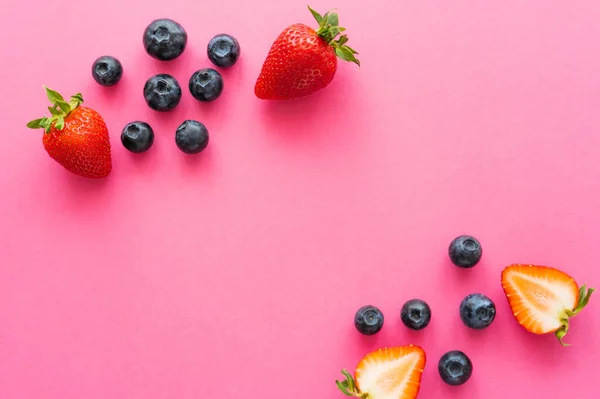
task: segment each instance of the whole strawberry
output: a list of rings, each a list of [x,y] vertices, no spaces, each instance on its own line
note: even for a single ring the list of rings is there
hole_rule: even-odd
[[[50,156],[69,171],[81,176],[91,178],[102,178],[108,176],[112,170],[111,150],[107,127],[103,119],[98,112],[90,108],[80,106],[83,102],[83,96],[79,93],[72,97],[68,103],[60,94],[45,87],[48,98],[53,105],[48,108],[52,115],[28,122],[27,127],[34,129],[42,128],[45,132],[43,139],[43,146]]]
[[[303,24],[294,24],[285,29],[274,42],[265,61],[255,86],[255,94],[259,99],[284,100],[308,95],[325,87],[333,80],[337,67],[337,57],[361,65],[355,57],[358,53],[347,45],[348,39],[346,35],[338,36],[346,29],[339,26],[337,13],[330,11],[322,16],[309,7],[309,9],[319,24],[317,31]]]

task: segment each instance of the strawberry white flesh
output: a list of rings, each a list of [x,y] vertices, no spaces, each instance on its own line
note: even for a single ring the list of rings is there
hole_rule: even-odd
[[[421,349],[416,347],[408,348],[400,348],[399,347],[382,349],[377,355],[365,357],[359,364],[356,371],[356,382],[358,387],[361,392],[367,392],[372,399],[407,399],[416,397],[420,386],[421,375],[423,371],[425,360],[425,354]]]

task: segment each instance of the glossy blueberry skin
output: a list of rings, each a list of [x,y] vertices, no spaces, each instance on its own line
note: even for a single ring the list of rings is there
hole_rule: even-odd
[[[219,67],[226,68],[233,66],[237,61],[240,55],[241,50],[238,41],[233,36],[225,34],[220,34],[213,37],[209,42],[207,48],[208,57],[212,63]]]
[[[127,124],[123,129],[121,135],[121,141],[124,147],[131,152],[136,153],[141,153],[150,149],[154,141],[154,132],[150,125],[141,121],[135,121]]]
[[[184,28],[178,23],[170,19],[157,19],[150,23],[146,28],[143,35],[143,42],[146,52],[152,57],[158,60],[165,61],[173,60],[181,55],[185,49],[187,44],[187,34]]]
[[[431,318],[431,309],[427,303],[419,299],[413,299],[406,302],[403,306],[400,314],[401,320],[406,327],[413,330],[421,330],[429,325]]]
[[[442,380],[448,384],[454,386],[462,385],[468,381],[472,374],[473,366],[471,361],[466,354],[460,351],[454,350],[446,353],[441,357],[438,363],[438,371]]]
[[[148,79],[144,87],[144,97],[147,104],[151,109],[162,112],[170,111],[178,105],[181,99],[182,93],[181,87],[175,78],[167,74],[158,74]]]
[[[466,326],[475,329],[483,329],[491,325],[495,318],[496,314],[496,308],[494,302],[486,296],[478,293],[474,293],[469,295],[462,300],[459,310],[461,319]]]
[[[482,248],[480,242],[472,236],[463,235],[454,239],[449,246],[449,256],[452,262],[457,266],[463,268],[470,268],[475,266],[480,260],[482,256]]]
[[[354,320],[354,324],[356,328],[361,334],[366,335],[373,335],[377,333],[382,329],[384,322],[384,317],[381,311],[377,307],[368,305],[362,307],[356,312]]]
[[[190,78],[188,86],[191,94],[197,101],[208,102],[216,100],[221,94],[223,90],[223,79],[220,73],[213,69],[209,68],[205,68],[195,72]]]
[[[95,81],[99,84],[107,87],[116,85],[120,80],[123,74],[123,67],[119,60],[111,56],[102,56],[95,60],[92,66],[92,75]]]
[[[175,138],[176,144],[180,150],[187,154],[196,154],[204,150],[207,146],[209,142],[209,136],[208,131],[204,124],[194,120],[186,120],[177,128]]]

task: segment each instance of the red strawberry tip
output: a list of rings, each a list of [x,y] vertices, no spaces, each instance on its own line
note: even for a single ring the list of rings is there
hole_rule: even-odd
[[[320,37],[334,49],[337,56],[344,61],[353,62],[360,66],[360,61],[355,57],[359,53],[347,45],[348,39],[347,35],[339,35],[347,29],[339,26],[339,18],[337,13],[333,9],[322,15],[320,14],[309,6],[307,7],[319,25],[319,29],[317,31],[317,35]]]
[[[74,110],[78,108],[84,101],[81,93],[78,93],[71,97],[69,102],[65,101],[61,94],[44,86],[43,86],[46,91],[47,96],[52,105],[48,108],[51,114],[51,117],[44,117],[30,121],[27,125],[28,128],[35,129],[43,128],[47,134],[53,126],[58,130],[63,130],[65,118]]]
[[[347,396],[354,397],[362,399],[368,399],[368,393],[361,393],[357,386],[354,377],[345,369],[341,371],[345,378],[345,380],[341,381],[337,380],[335,381],[338,388],[343,394]]]
[[[561,322],[561,327],[555,331],[555,335],[563,347],[570,346],[570,344],[565,343],[563,340],[569,329],[569,319],[574,316],[578,314],[588,304],[592,294],[596,290],[593,288],[588,289],[584,283],[579,289],[579,298],[577,306],[572,310],[566,310],[560,320]]]

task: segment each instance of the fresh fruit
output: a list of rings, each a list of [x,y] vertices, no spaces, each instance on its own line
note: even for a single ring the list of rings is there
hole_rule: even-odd
[[[362,307],[356,312],[354,320],[354,324],[356,328],[361,334],[366,335],[373,335],[377,333],[382,329],[384,322],[384,317],[381,311],[376,307],[371,305],[367,305]]]
[[[123,73],[123,67],[119,60],[111,56],[102,56],[95,60],[92,67],[92,73],[93,77],[97,83],[103,86],[113,86],[119,82]]]
[[[81,106],[84,97],[79,93],[72,96],[68,102],[58,93],[45,87],[48,98],[53,106],[47,107],[51,113],[51,117],[45,117],[31,121],[26,125],[30,128],[35,129],[42,128],[45,132],[42,140],[44,148],[51,157],[69,171],[78,175],[91,178],[102,178],[108,176],[112,170],[111,150],[107,127],[101,115],[93,109]]]
[[[207,48],[208,57],[212,63],[219,67],[226,68],[233,66],[237,61],[241,52],[239,43],[233,36],[225,34],[220,34],[213,37],[209,42]]]
[[[566,346],[563,340],[569,329],[569,319],[577,314],[587,305],[594,290],[593,288],[586,289],[586,285],[579,287],[573,278],[563,272],[551,267],[542,266],[514,264],[505,268],[501,276],[502,286],[508,299],[509,304],[516,319],[527,331],[537,334],[544,334],[554,332],[561,344]]]
[[[448,384],[455,386],[461,385],[468,381],[472,375],[473,367],[472,363],[468,356],[461,351],[455,350],[446,353],[441,357],[438,363],[438,371],[442,380]]]
[[[494,302],[486,296],[478,293],[474,293],[467,296],[463,299],[460,305],[459,311],[461,319],[466,326],[475,329],[483,329],[489,326],[494,321],[496,314],[496,308]]]
[[[188,86],[193,97],[199,101],[208,102],[216,100],[221,94],[223,90],[223,79],[220,73],[213,69],[209,68],[197,70],[191,77]]]
[[[206,148],[209,142],[209,136],[208,131],[204,124],[194,120],[186,120],[177,128],[175,138],[176,144],[181,151],[188,154],[197,154]]]
[[[482,256],[482,249],[478,240],[471,236],[463,235],[454,239],[449,246],[449,257],[454,264],[462,268],[470,268],[475,266],[480,260]]]
[[[170,75],[166,74],[158,74],[148,79],[144,87],[144,97],[147,104],[151,109],[162,112],[170,111],[178,105],[181,99],[182,93],[181,87],[176,79]]]
[[[402,307],[400,316],[402,321],[405,326],[413,330],[421,330],[429,325],[431,318],[431,310],[428,304],[422,300],[418,299],[413,299],[406,302]]]
[[[341,371],[346,380],[335,382],[339,390],[346,395],[366,399],[413,399],[417,397],[419,391],[422,374],[426,364],[426,355],[421,347],[410,345],[408,346],[400,346],[380,349],[366,355],[359,363],[353,376],[345,370]]]
[[[135,121],[127,124],[123,129],[121,135],[121,142],[126,149],[134,153],[141,153],[150,149],[154,141],[154,132],[150,125],[145,122],[139,121]]]
[[[173,60],[181,55],[185,49],[187,44],[187,34],[184,28],[177,22],[170,19],[157,19],[150,23],[144,31],[143,40],[144,47],[147,53],[154,58],[163,61]]]
[[[288,27],[280,34],[273,44],[263,65],[255,87],[255,94],[259,99],[282,100],[309,95],[327,86],[333,80],[337,67],[337,57],[361,65],[354,55],[358,53],[347,45],[348,38],[345,34],[336,39],[345,29],[339,26],[337,13],[330,11],[322,16],[309,7],[309,9],[319,24],[317,31],[303,24],[295,24]]]

